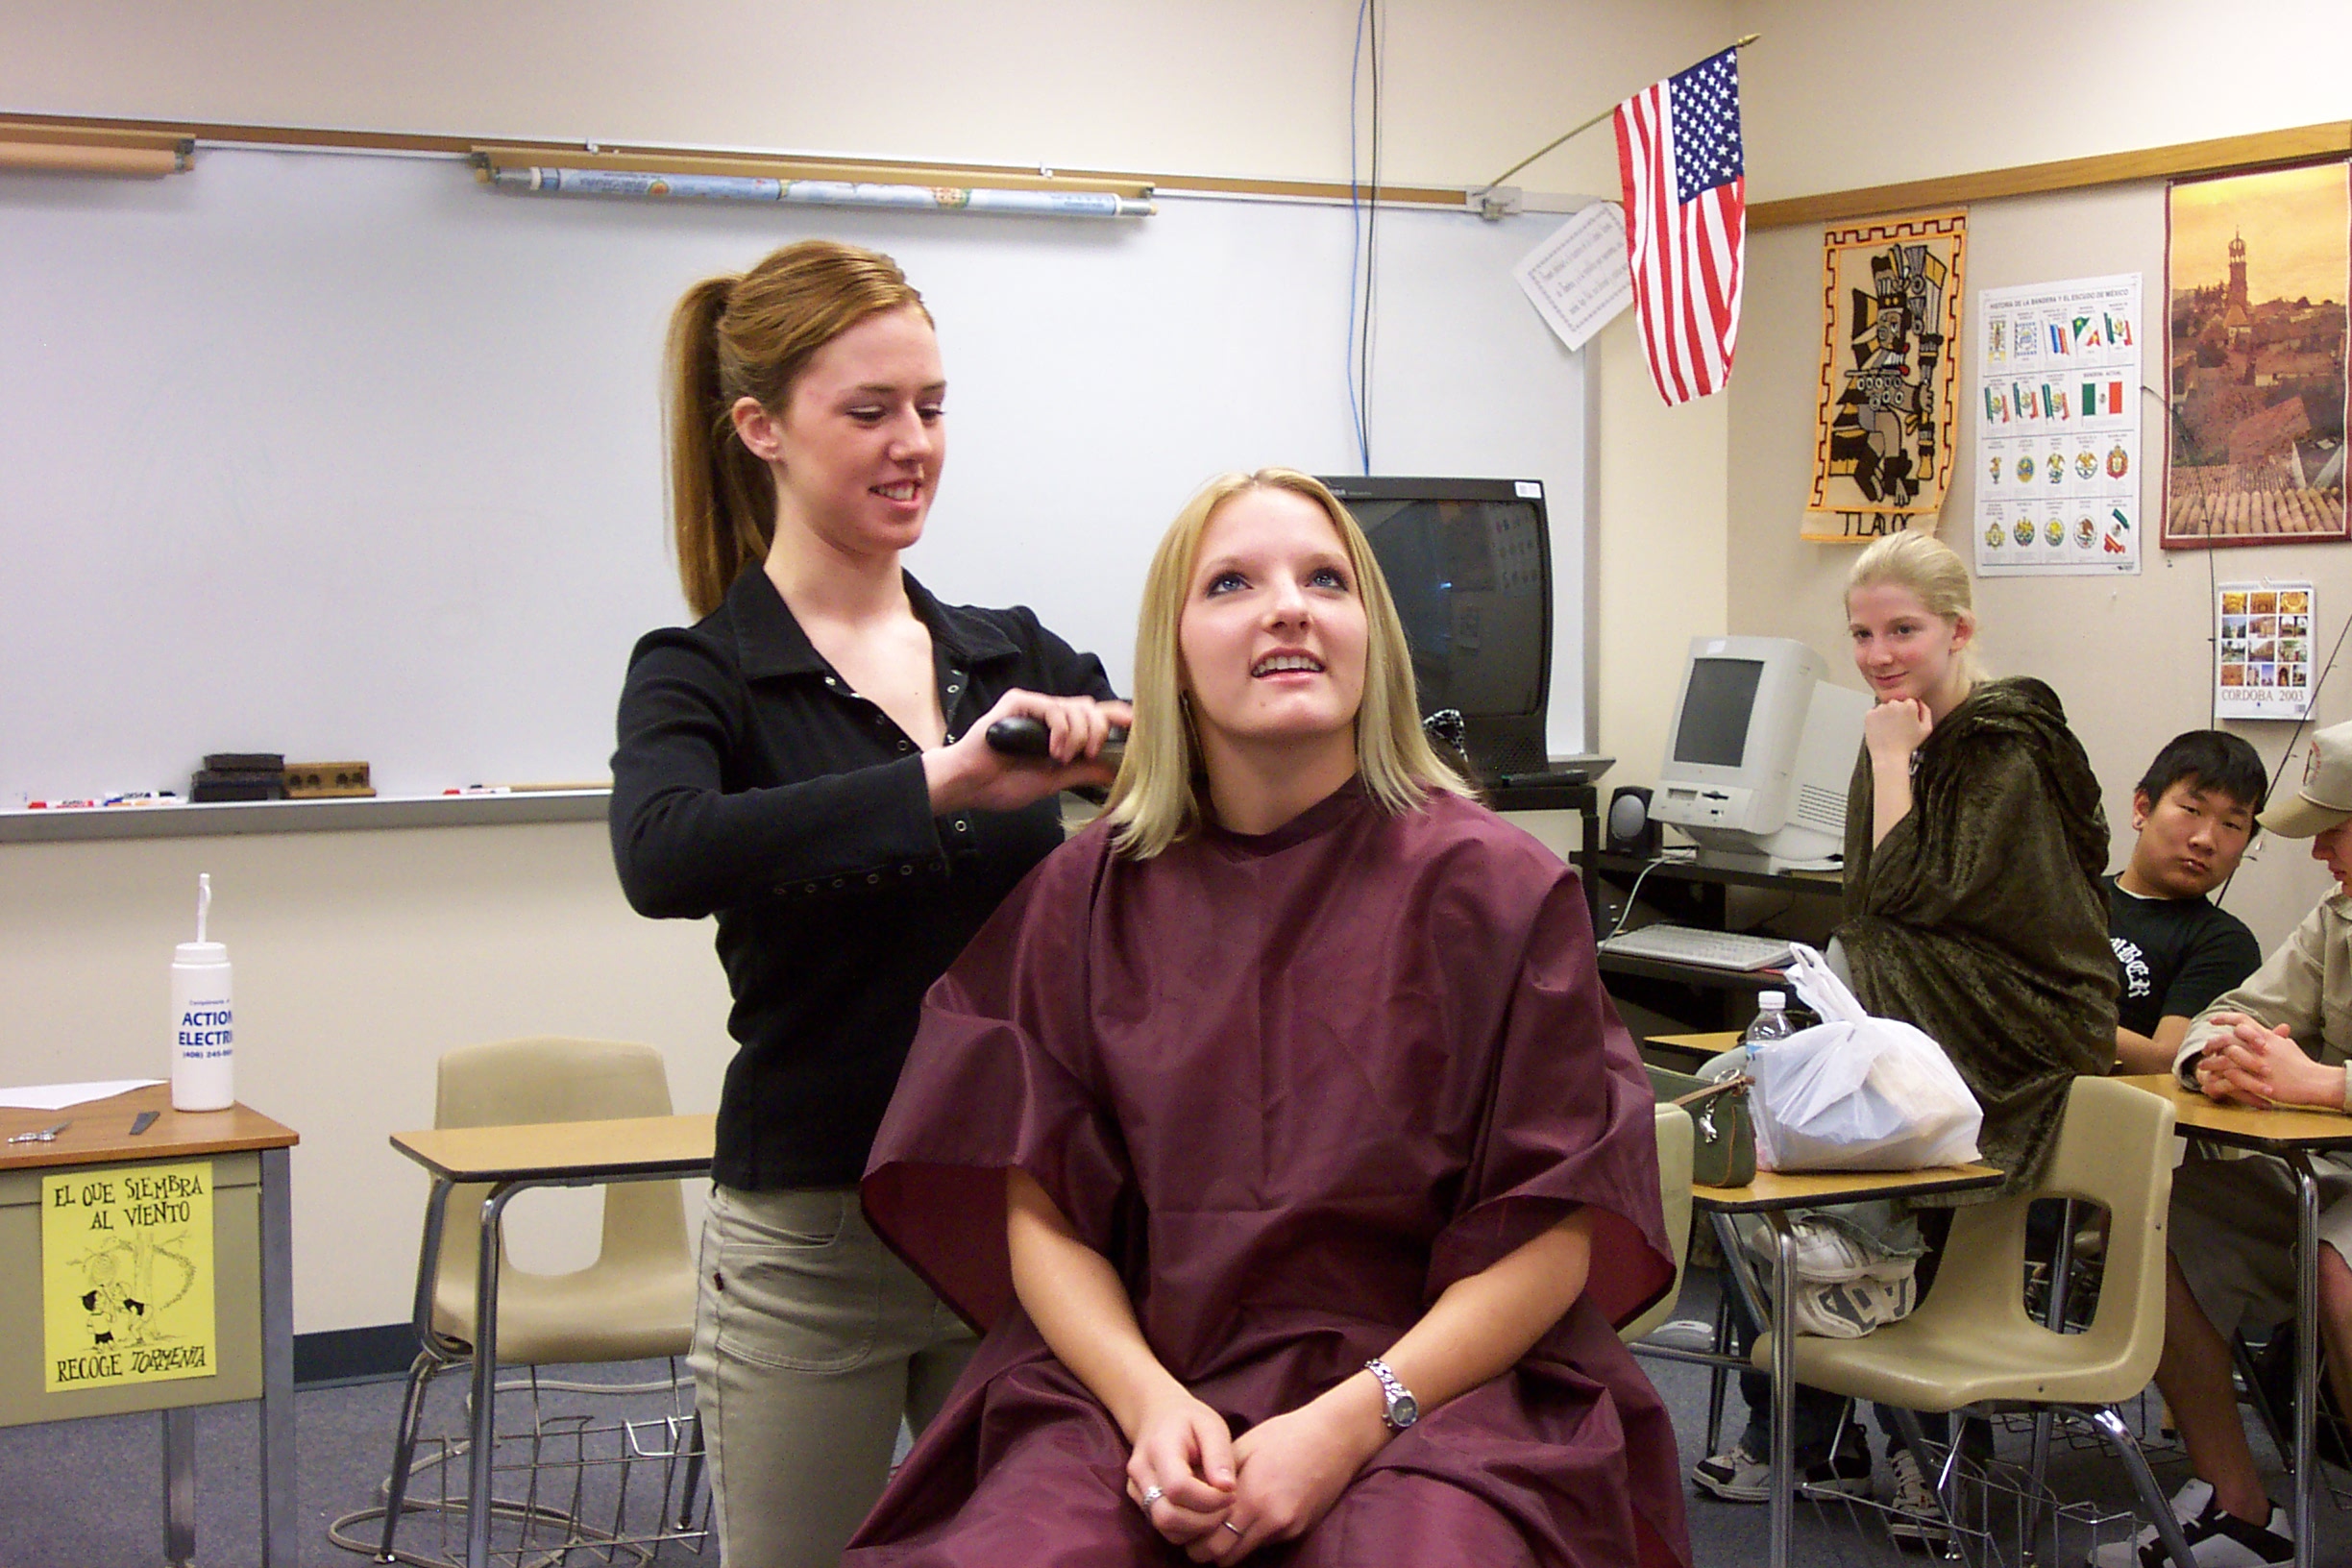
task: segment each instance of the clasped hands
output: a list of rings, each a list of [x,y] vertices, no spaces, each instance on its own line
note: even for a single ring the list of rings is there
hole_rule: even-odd
[[[2344,1104],[2344,1069],[2315,1063],[2284,1028],[2272,1028],[2240,1013],[2224,1012],[2213,1016],[2217,1032],[2206,1041],[2193,1066],[2197,1086],[2208,1097],[2217,1101],[2266,1108],[2281,1105],[2301,1105],[2336,1108]]]
[[[1126,1489],[1159,1532],[1199,1563],[1236,1563],[1268,1541],[1295,1539],[1318,1522],[1387,1437],[1377,1393],[1365,1398],[1369,1378],[1358,1376],[1312,1401],[1232,1437],[1223,1416],[1183,1389],[1174,1389],[1138,1420]]]

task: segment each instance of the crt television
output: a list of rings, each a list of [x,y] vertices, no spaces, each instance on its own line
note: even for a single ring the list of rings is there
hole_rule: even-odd
[[[1553,606],[1548,521],[1542,483],[1536,480],[1353,477],[1322,478],[1364,529],[1397,607],[1410,652],[1422,717],[1451,709],[1461,715],[1464,754],[1482,782],[1544,773],[1549,766],[1547,728]]]
[[[1869,696],[1825,680],[1825,663],[1810,647],[1790,639],[1728,636],[1693,639],[1652,810],[1656,821],[1679,827],[1697,843],[1701,862],[1768,871],[1833,869],[1842,859],[1848,790],[1861,746]]]

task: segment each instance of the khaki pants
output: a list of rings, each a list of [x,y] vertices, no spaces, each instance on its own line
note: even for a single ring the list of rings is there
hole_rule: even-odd
[[[830,1568],[883,1488],[903,1413],[919,1433],[938,1409],[975,1344],[973,1334],[873,1235],[853,1188],[748,1192],[714,1186],[702,1232],[696,1332],[690,1359],[710,1462],[717,1527],[724,1568]]]

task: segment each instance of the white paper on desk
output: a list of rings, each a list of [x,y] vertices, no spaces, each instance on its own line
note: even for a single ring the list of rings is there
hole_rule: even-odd
[[[1603,327],[1632,303],[1632,282],[1627,254],[1623,208],[1614,203],[1597,202],[1580,210],[1520,261],[1514,270],[1521,286],[1555,332],[1570,350],[1579,350]]]
[[[156,1077],[135,1079],[32,1086],[0,1089],[0,1107],[26,1109],[54,1112],[160,1083]]]

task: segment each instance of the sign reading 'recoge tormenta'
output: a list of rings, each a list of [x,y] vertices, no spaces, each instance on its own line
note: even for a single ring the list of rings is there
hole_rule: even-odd
[[[217,1374],[211,1162],[200,1161],[166,1166],[146,1165],[43,1176],[41,1196],[44,1391],[57,1392],[209,1376]]]

